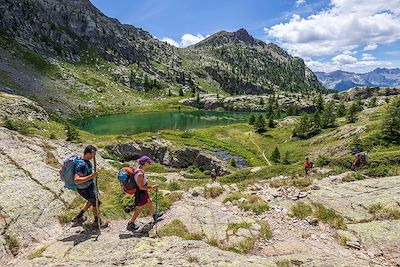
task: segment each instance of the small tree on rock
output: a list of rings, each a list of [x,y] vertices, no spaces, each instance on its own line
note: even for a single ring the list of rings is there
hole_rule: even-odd
[[[65,127],[65,129],[67,137],[66,141],[71,141],[71,142],[75,141],[79,141],[80,137],[79,138],[79,133],[76,127],[71,124],[66,124]]]

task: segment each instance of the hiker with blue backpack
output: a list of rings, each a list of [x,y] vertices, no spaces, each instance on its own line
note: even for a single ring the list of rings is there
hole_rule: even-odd
[[[135,201],[135,210],[130,220],[127,225],[127,230],[132,231],[137,230],[139,227],[135,223],[138,216],[144,207],[147,206],[153,218],[155,224],[157,223],[158,219],[162,214],[158,214],[154,207],[148,191],[151,190],[157,190],[159,187],[159,185],[148,186],[148,178],[145,171],[154,161],[147,156],[143,156],[138,160],[139,166],[133,169],[129,167],[125,167],[120,170],[118,177],[124,191],[129,194],[134,195]]]
[[[75,155],[64,160],[64,164],[60,171],[61,179],[65,182],[65,186],[70,189],[76,189],[77,191],[86,201],[84,206],[79,213],[72,221],[74,225],[81,224],[87,220],[87,217],[83,215],[91,206],[92,208],[94,218],[93,227],[107,228],[108,224],[107,222],[102,222],[98,215],[99,214],[98,207],[101,203],[98,197],[98,193],[94,181],[98,176],[98,172],[93,170],[92,162],[89,162],[95,158],[97,150],[94,146],[89,145],[84,149],[83,158]]]

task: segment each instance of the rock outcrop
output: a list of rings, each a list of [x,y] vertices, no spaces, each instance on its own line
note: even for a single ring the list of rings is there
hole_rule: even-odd
[[[0,92],[0,120],[9,117],[18,118],[22,118],[26,119],[30,121],[35,120],[44,121],[48,121],[48,115],[44,109],[34,102],[28,99],[23,97]]]
[[[259,112],[263,112],[267,110],[267,105],[259,103],[268,103],[269,96],[256,96],[252,95],[234,96],[229,97],[221,98],[214,94],[203,94],[205,95],[200,95],[199,100],[196,98],[191,98],[180,100],[182,104],[208,110],[221,108],[225,110],[232,111]],[[303,99],[298,99],[284,96],[279,94],[277,102],[284,112],[290,106],[294,105],[298,107],[298,112],[313,112],[315,108],[311,101],[307,101]]]
[[[4,128],[0,128],[0,216],[0,242],[0,263],[12,255],[16,255],[30,245],[61,234],[63,230],[56,217],[67,208],[75,196],[74,192],[65,189],[63,183],[59,180],[58,167],[66,156],[73,154],[81,154],[84,148],[62,141],[45,140],[37,137],[27,137]],[[112,168],[99,156],[98,163],[100,167]]]
[[[107,149],[124,161],[135,160],[143,155],[147,155],[151,157],[156,161],[167,166],[179,168],[185,168],[193,165],[205,170],[209,170],[216,169],[218,175],[222,175],[230,173],[230,170],[225,166],[223,162],[216,157],[196,147],[179,147],[173,146],[171,142],[164,140],[154,139],[150,141],[138,141],[125,144],[116,144],[108,146]]]

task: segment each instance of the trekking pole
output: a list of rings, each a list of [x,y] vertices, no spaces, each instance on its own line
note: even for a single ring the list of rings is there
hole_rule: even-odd
[[[156,203],[155,218],[155,225],[156,223],[155,228],[156,234],[157,236],[157,231],[158,215],[158,189],[156,189]]]
[[[100,218],[99,201],[99,195],[98,182],[97,184],[98,177],[96,177],[95,180],[95,187],[96,193],[95,191],[96,197],[96,201],[97,219],[99,235],[101,234],[100,225]],[[97,170],[96,157],[95,154],[93,159],[94,165],[94,169],[95,173]],[[99,236],[97,236],[96,241],[98,237]]]

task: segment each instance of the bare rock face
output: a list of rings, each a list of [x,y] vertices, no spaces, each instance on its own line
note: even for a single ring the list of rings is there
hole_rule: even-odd
[[[48,115],[44,109],[34,102],[28,99],[23,97],[0,92],[0,119],[3,119],[7,117],[20,118],[24,118],[30,121],[35,120],[48,121]]]
[[[76,195],[73,191],[65,189],[63,184],[59,177],[58,166],[66,156],[74,154],[82,154],[84,148],[62,141],[45,140],[41,138],[24,136],[4,128],[0,128],[0,214],[3,219],[0,222],[0,262],[10,257],[11,254],[16,255],[30,245],[61,234],[63,230],[56,217],[67,208]],[[104,160],[98,157],[98,165],[104,167],[111,168]],[[58,162],[54,162],[55,158]]]
[[[177,237],[169,237],[157,238],[141,237],[139,238],[131,233],[124,233],[122,229],[125,227],[125,222],[114,222],[108,231],[103,231],[96,242],[94,241],[95,235],[86,234],[81,234],[82,240],[74,239],[78,235],[71,233],[67,233],[61,239],[61,241],[55,241],[43,246],[44,250],[38,257],[31,260],[21,260],[13,262],[16,266],[29,266],[33,267],[46,266],[139,266],[241,266],[257,266],[255,267],[276,266],[268,258],[251,255],[243,255],[221,250],[219,248],[211,246],[201,241],[197,241],[183,240]]]
[[[226,167],[222,161],[207,152],[195,147],[174,147],[171,142],[164,140],[154,139],[150,141],[138,141],[125,144],[117,144],[106,147],[107,149],[124,161],[135,160],[144,155],[148,155],[158,162],[165,165],[178,168],[185,168],[191,165],[194,165],[205,170],[209,170],[216,169],[218,175],[222,175],[230,173],[230,170]]]

